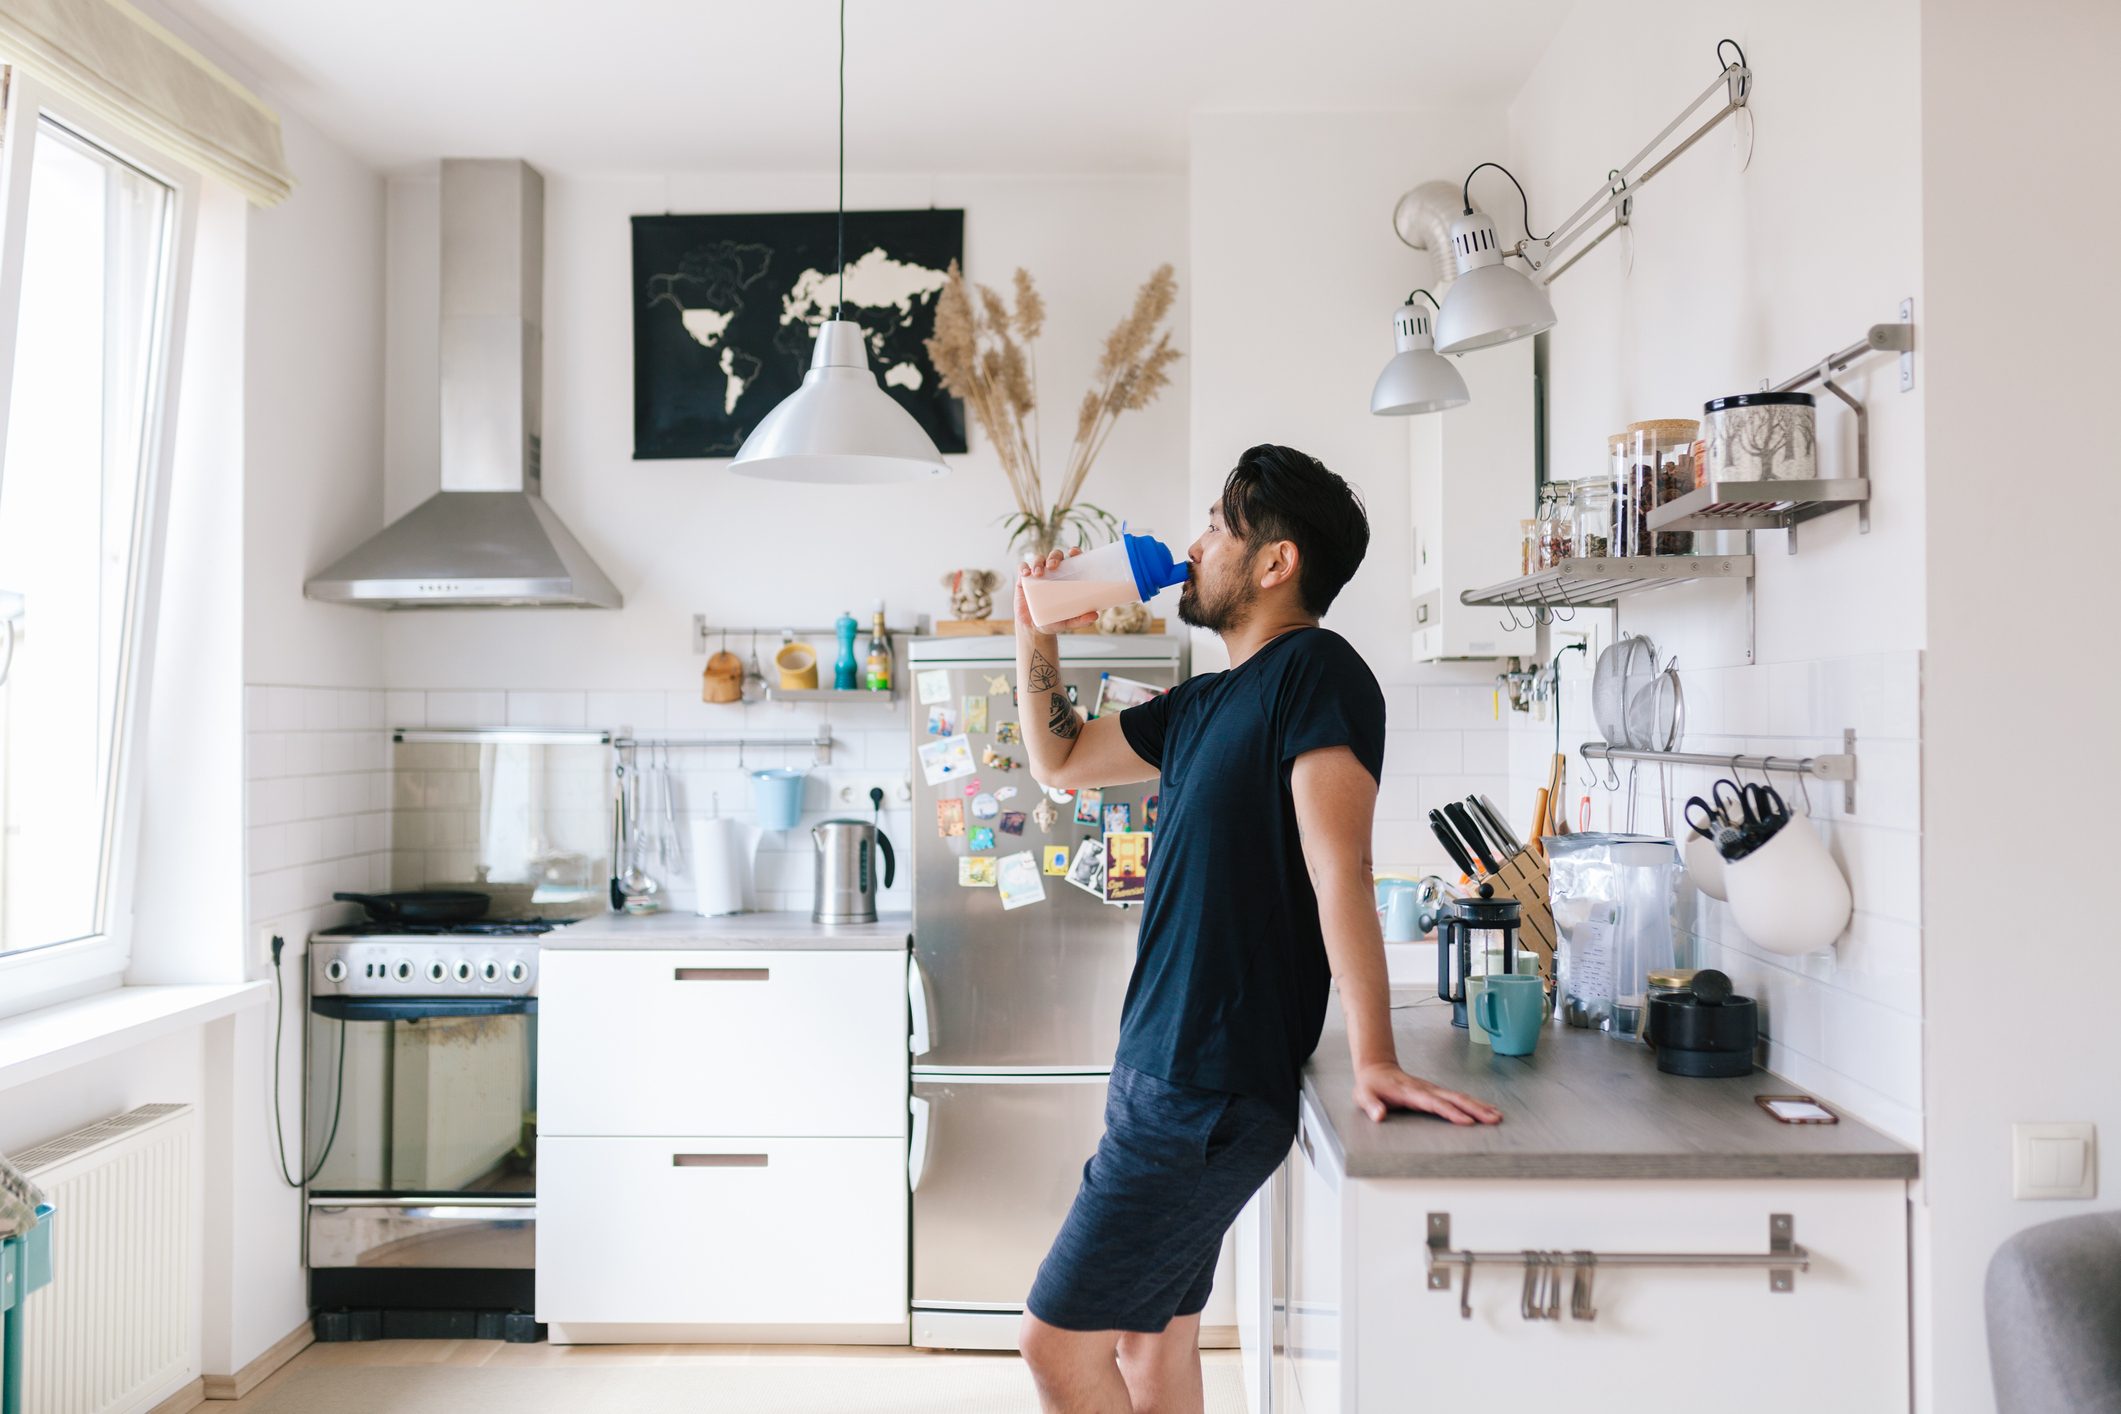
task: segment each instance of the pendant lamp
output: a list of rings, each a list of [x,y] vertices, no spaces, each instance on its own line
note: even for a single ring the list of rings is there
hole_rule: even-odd
[[[1556,316],[1547,293],[1523,273],[1504,264],[1493,219],[1478,211],[1464,214],[1452,223],[1451,238],[1459,273],[1436,317],[1434,344],[1439,353],[1454,354],[1497,345],[1543,332],[1555,324]]]
[[[800,388],[771,410],[744,441],[731,466],[737,474],[784,482],[866,484],[912,481],[948,474],[941,455],[914,417],[883,389],[870,367],[866,339],[858,323],[844,318],[845,251],[845,0],[840,3],[838,264],[840,289],[833,319],[820,323],[809,369]]]
[[[1417,290],[1408,296],[1407,302],[1393,313],[1396,352],[1375,381],[1369,409],[1376,415],[1420,415],[1465,405],[1470,399],[1469,390],[1458,369],[1434,351],[1429,309],[1415,302],[1416,294],[1435,303],[1427,290]]]

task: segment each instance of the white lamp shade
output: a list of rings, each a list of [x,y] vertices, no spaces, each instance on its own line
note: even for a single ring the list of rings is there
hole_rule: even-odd
[[[1396,353],[1381,372],[1373,388],[1369,410],[1375,415],[1421,415],[1460,406],[1470,401],[1469,390],[1458,370],[1434,351],[1427,309],[1411,301],[1394,312]]]
[[[869,366],[866,343],[860,327],[852,321],[832,320],[821,324],[803,385],[768,413],[738,451],[731,468],[738,474],[788,482],[873,484],[918,480],[948,474],[943,458],[917,421],[882,388]]]
[[[1555,325],[1556,317],[1547,293],[1524,274],[1498,262],[1473,267],[1460,274],[1445,297],[1435,325],[1435,344],[1439,353],[1460,353],[1518,340],[1544,331]]]

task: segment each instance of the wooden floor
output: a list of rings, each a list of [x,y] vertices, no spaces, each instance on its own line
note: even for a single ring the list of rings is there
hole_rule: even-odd
[[[658,1345],[555,1346],[548,1343],[514,1344],[496,1341],[386,1340],[312,1344],[240,1400],[199,1405],[200,1414],[252,1414],[298,1373],[342,1367],[444,1367],[487,1366],[584,1368],[626,1366],[742,1365],[751,1367],[796,1366],[835,1361],[918,1361],[948,1363],[1014,1361],[1019,1357],[1007,1352],[935,1352],[904,1347],[760,1345],[756,1346]],[[1238,1356],[1235,1350],[1203,1351],[1204,1365],[1235,1364]]]

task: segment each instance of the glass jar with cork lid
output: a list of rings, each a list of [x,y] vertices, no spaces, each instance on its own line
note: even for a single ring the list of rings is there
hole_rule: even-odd
[[[1697,419],[1660,419],[1633,423],[1608,441],[1611,462],[1615,553],[1622,555],[1690,555],[1696,550],[1693,532],[1652,531],[1647,523],[1651,511],[1695,489],[1695,453],[1701,425]]]

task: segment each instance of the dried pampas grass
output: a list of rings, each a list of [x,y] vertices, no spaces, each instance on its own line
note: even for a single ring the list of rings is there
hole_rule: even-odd
[[[934,335],[926,342],[927,352],[946,390],[963,400],[997,452],[1016,503],[1011,544],[1024,541],[1041,554],[1054,548],[1070,529],[1080,544],[1093,528],[1114,534],[1118,528],[1109,514],[1076,498],[1121,413],[1149,406],[1170,382],[1169,367],[1182,355],[1162,326],[1176,301],[1177,285],[1171,264],[1160,266],[1138,291],[1131,309],[1107,337],[1090,386],[1078,408],[1077,423],[1057,495],[1048,506],[1040,462],[1035,342],[1045,326],[1046,308],[1030,274],[1019,267],[1013,274],[1013,306],[991,287],[969,283],[953,261],[937,307]]]

